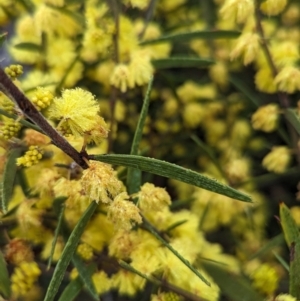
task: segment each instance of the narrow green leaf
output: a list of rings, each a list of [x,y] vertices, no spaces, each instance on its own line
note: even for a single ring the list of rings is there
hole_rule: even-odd
[[[82,281],[79,276],[77,278],[71,281],[66,287],[60,297],[58,301],[70,301],[75,300],[75,299],[79,294],[83,288],[84,286]]]
[[[290,261],[289,280],[289,294],[293,296],[298,300],[300,299],[300,237],[298,237],[294,243],[293,241],[290,247]]]
[[[42,46],[37,44],[26,42],[22,43],[19,43],[13,46],[16,48],[16,49],[29,51],[36,52],[41,52],[42,50]]]
[[[87,267],[83,261],[82,261],[80,257],[75,254],[74,254],[72,258],[72,262],[75,267],[77,270],[80,278],[84,284],[86,288],[94,300],[99,300],[98,294],[92,281],[92,275],[96,270],[96,266],[95,264],[88,266]]]
[[[10,284],[10,280],[8,272],[4,258],[2,253],[0,250],[0,297],[1,299],[1,294],[5,299],[9,299],[10,295],[11,295]]]
[[[271,251],[276,247],[282,245],[284,242],[284,238],[283,234],[280,234],[271,239],[259,250],[248,259],[248,261],[250,261],[256,258],[259,258]]]
[[[243,277],[244,276],[234,274],[223,268],[215,264],[210,263],[206,262],[202,262],[203,267],[214,280],[221,290],[223,294],[227,296],[229,300],[236,301],[262,301],[265,299],[257,293],[252,287],[250,283],[247,278]]]
[[[281,224],[286,242],[289,248],[290,248],[293,242],[294,244],[299,237],[299,231],[296,223],[292,216],[290,211],[288,207],[283,203],[280,203],[280,218]]]
[[[92,160],[96,160],[112,164],[121,165],[129,167],[135,168],[151,173],[165,177],[170,178],[193,185],[197,186],[204,189],[236,199],[241,201],[248,202],[252,202],[251,198],[247,195],[219,182],[215,180],[202,175],[196,172],[171,163],[152,158],[130,155],[117,155],[109,154],[107,155],[91,155],[88,157]]]
[[[289,266],[287,262],[277,253],[273,251],[272,253],[273,253],[275,257],[278,261],[287,271],[288,273],[290,269],[289,270]]]
[[[210,282],[207,280],[205,278],[198,270],[191,265],[191,263],[178,253],[168,242],[164,240],[150,223],[144,218],[143,219],[143,224],[146,229],[168,249],[184,264],[200,279],[206,284],[209,286],[211,286]]]
[[[19,118],[17,115],[8,113],[4,110],[0,108],[0,114],[12,119],[17,120],[21,124],[29,128],[31,128],[43,134],[44,134],[42,130],[39,127],[32,123],[27,121],[24,119],[18,120]]]
[[[57,263],[56,267],[53,274],[45,296],[44,301],[50,301],[54,300],[55,295],[56,295],[66,270],[73,255],[75,251],[81,236],[86,226],[93,214],[98,205],[94,200],[85,211],[73,230],[66,244],[62,253],[61,257]]]
[[[300,119],[298,115],[294,109],[288,108],[285,113],[285,116],[287,119],[291,124],[300,136]]]
[[[7,34],[7,32],[6,32],[2,34],[0,34],[0,45],[1,47],[4,42],[6,38]]]
[[[143,102],[143,104],[141,112],[133,140],[130,154],[133,155],[137,155],[140,142],[142,138],[142,135],[145,122],[148,112],[149,105],[150,99],[150,95],[152,87],[153,81],[153,77],[151,77],[147,89]],[[127,181],[126,185],[129,193],[130,194],[136,193],[140,188],[141,184],[141,173],[140,169],[128,168],[127,177]]]
[[[12,196],[14,188],[14,184],[17,170],[16,159],[20,156],[22,152],[22,148],[16,148],[9,151],[7,156],[7,160],[5,166],[3,174],[3,177],[1,185],[1,201],[0,206],[1,211],[5,214],[7,212],[7,208],[10,200]]]
[[[152,60],[152,62],[153,66],[157,69],[178,68],[197,68],[206,67],[215,63],[215,61],[210,59],[203,58],[185,57],[169,57],[171,58]]]
[[[145,45],[162,43],[167,42],[187,42],[193,39],[204,39],[208,40],[215,39],[228,39],[237,38],[240,34],[241,33],[237,31],[225,30],[216,30],[214,31],[198,31],[185,33],[181,33],[162,36],[160,38],[149,40],[143,41],[139,44],[141,45]]]
[[[165,231],[167,233],[169,233],[176,228],[186,223],[188,220],[182,220],[180,221],[179,221],[169,226]]]
[[[51,265],[53,256],[55,249],[56,244],[58,239],[61,227],[64,216],[64,211],[65,207],[63,206],[61,206],[59,215],[58,220],[58,222],[55,231],[52,243],[51,248],[50,254],[48,262],[47,269],[49,269]]]

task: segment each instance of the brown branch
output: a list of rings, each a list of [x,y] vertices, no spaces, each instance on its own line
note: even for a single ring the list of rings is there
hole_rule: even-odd
[[[51,139],[53,144],[55,145],[68,155],[79,165],[84,169],[88,168],[88,164],[86,163],[86,159],[88,157],[86,153],[80,153],[70,145],[68,141],[53,128],[39,111],[35,107],[30,101],[18,88],[0,67],[0,90],[9,97],[12,101],[16,103],[22,112],[35,124]]]

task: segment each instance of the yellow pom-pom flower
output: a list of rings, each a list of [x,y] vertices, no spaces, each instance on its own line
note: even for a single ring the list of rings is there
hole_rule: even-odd
[[[93,250],[88,244],[84,243],[80,244],[79,244],[77,248],[77,254],[83,259],[87,261],[92,259],[93,257]]]
[[[30,146],[28,151],[21,157],[18,158],[16,164],[19,166],[29,167],[34,165],[38,163],[42,158],[43,154],[43,150],[37,146],[31,145],[33,146]]]
[[[275,79],[275,84],[277,84],[279,90],[285,92],[289,93],[293,93],[300,90],[300,71],[298,68],[291,66],[287,66],[282,69],[278,74]]]
[[[118,64],[114,69],[111,77],[110,80],[111,85],[112,85],[120,89],[122,93],[126,92],[129,85],[129,76],[130,72],[128,66],[124,64]]]
[[[23,262],[18,266],[16,267],[11,277],[11,286],[13,294],[16,297],[23,296],[27,296],[26,295],[30,289],[31,289],[41,273],[41,271],[38,266],[36,262]]]
[[[289,164],[291,160],[291,154],[289,149],[285,146],[278,146],[272,148],[272,151],[265,156],[262,162],[263,167],[267,169],[268,171],[276,173],[282,173],[285,171]]]
[[[252,116],[251,120],[252,126],[255,130],[261,130],[265,132],[271,132],[275,130],[277,128],[278,118],[279,109],[277,104],[268,104],[268,105],[260,107]]]
[[[276,295],[275,299],[273,299],[271,300],[278,301],[296,301],[298,300],[294,297],[288,294],[281,294],[277,296]]]
[[[236,20],[237,23],[245,23],[249,17],[253,15],[254,11],[254,1],[252,0],[226,0],[220,11],[221,16],[225,19],[232,19]]]
[[[275,268],[274,268],[268,264],[262,264],[259,268],[254,271],[250,276],[253,282],[253,286],[262,293],[268,295],[268,296],[272,294],[277,289],[279,280],[279,276]]]
[[[90,199],[98,202],[107,203],[111,202],[122,190],[122,183],[118,180],[112,167],[108,164],[103,163],[95,161],[91,161],[88,169],[84,170],[82,176],[81,181],[82,187],[85,193]]]
[[[111,281],[110,279],[104,271],[100,271],[95,273],[92,275],[92,280],[96,290],[99,295],[104,293],[110,290],[111,286]]]
[[[287,0],[265,0],[267,1],[263,1],[260,6],[261,11],[270,16],[273,16],[277,15],[283,11],[287,3]]]
[[[243,34],[238,38],[237,43],[235,47],[231,53],[231,60],[233,60],[238,57],[242,55],[244,56],[244,65],[247,65],[253,61],[257,57],[260,47],[259,41],[260,39],[258,34],[254,33],[247,33]]]
[[[122,192],[117,196],[115,197],[108,210],[108,219],[114,224],[116,229],[120,229],[129,230],[136,224],[138,224],[142,223],[142,219],[140,215],[138,207],[133,203],[129,201],[128,202],[129,197],[126,192]]]
[[[62,92],[62,97],[53,99],[53,104],[50,109],[50,118],[61,120],[58,127],[65,127],[69,128],[73,135],[78,136],[83,135],[83,133],[89,131],[95,127],[97,122],[96,117],[99,111],[99,107],[98,103],[95,98],[91,93],[80,88],[73,89],[67,89]]]
[[[153,184],[149,183],[145,183],[141,188],[141,189],[138,193],[139,202],[138,203],[141,209],[145,211],[152,210],[152,211],[161,210],[166,207],[168,207],[171,203],[171,199],[169,195],[165,189],[159,187],[155,187]]]

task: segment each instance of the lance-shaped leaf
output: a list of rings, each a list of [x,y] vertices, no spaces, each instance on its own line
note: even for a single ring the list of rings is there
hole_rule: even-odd
[[[300,136],[300,119],[298,115],[294,109],[289,108],[289,109],[286,110],[285,115],[285,116],[287,119],[291,124]]]
[[[296,223],[292,216],[290,211],[288,207],[283,203],[280,203],[280,220],[284,235],[287,244],[290,249],[291,246],[293,242],[294,244],[299,237],[299,231]]]
[[[9,151],[7,156],[7,160],[5,166],[3,174],[3,177],[1,185],[1,197],[0,208],[3,213],[6,213],[7,211],[8,204],[12,196],[14,187],[14,183],[16,175],[17,170],[16,159],[21,155],[22,149],[20,148],[16,148]]]
[[[215,39],[228,39],[237,38],[240,34],[241,33],[237,31],[227,30],[217,30],[213,31],[198,31],[183,33],[179,33],[175,34],[165,35],[155,39],[143,41],[139,44],[141,45],[145,45],[162,43],[167,42],[187,42],[193,39],[204,39],[208,40]]]
[[[200,68],[207,67],[215,63],[214,60],[206,58],[202,58],[184,57],[169,57],[171,58],[152,60],[152,62],[153,66],[157,69],[178,68]]]
[[[57,263],[56,267],[53,274],[45,296],[44,301],[52,301],[57,293],[58,290],[64,276],[65,272],[76,249],[81,236],[86,226],[93,214],[98,205],[93,201],[85,211],[73,230],[63,250],[61,257]]]
[[[42,46],[34,43],[25,42],[23,43],[19,43],[13,46],[16,48],[16,49],[29,51],[36,52],[41,52],[42,50]]]
[[[6,263],[3,256],[2,252],[0,252],[0,298],[2,294],[2,296],[8,300],[11,294],[10,283],[9,275],[7,270]]]
[[[290,260],[289,279],[289,294],[293,296],[298,300],[300,299],[300,237],[298,237],[295,242],[292,243],[290,247]]]
[[[114,155],[110,154],[108,155],[91,155],[88,157],[92,160],[96,160],[107,163],[111,164],[120,165],[128,167],[135,168],[151,173],[165,177],[177,180],[220,194],[227,196],[231,198],[246,202],[252,202],[251,198],[247,195],[217,181],[217,180],[209,178],[200,174],[196,172],[171,163],[152,158],[130,155]]]
[[[130,154],[133,155],[137,155],[140,142],[142,138],[142,135],[144,126],[148,112],[148,110],[150,99],[150,94],[152,86],[153,81],[153,77],[152,77],[149,82],[145,97],[144,96],[143,104],[138,123],[136,128],[135,133],[132,144]],[[130,194],[136,193],[139,189],[141,185],[141,171],[138,169],[128,168],[127,177],[127,181],[126,185],[129,193]]]
[[[234,274],[231,272],[216,264],[208,263],[203,261],[202,263],[205,269],[215,282],[220,288],[223,294],[227,296],[229,300],[236,301],[262,301],[265,299],[257,293],[253,288],[249,280],[243,276]]]
[[[8,33],[2,33],[4,34],[0,34],[0,45],[1,47],[4,42],[6,38],[7,34]]]

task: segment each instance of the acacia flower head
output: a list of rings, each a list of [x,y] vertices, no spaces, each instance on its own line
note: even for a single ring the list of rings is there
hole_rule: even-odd
[[[259,108],[252,116],[251,121],[252,125],[255,130],[261,130],[265,132],[270,132],[274,131],[277,127],[279,113],[279,109],[277,104],[273,103],[266,105]]]
[[[85,132],[89,131],[95,127],[96,123],[95,119],[98,114],[99,110],[99,105],[95,98],[91,93],[80,88],[73,89],[67,89],[62,92],[62,97],[53,99],[53,104],[50,110],[50,118],[60,120],[59,127],[65,127],[69,128],[72,133],[76,136],[80,136]]]
[[[293,93],[300,90],[300,69],[293,66],[287,66],[282,69],[278,74],[275,79],[275,84],[277,84],[279,90],[285,92],[289,93]]]
[[[161,210],[166,207],[168,207],[171,203],[171,199],[169,195],[165,189],[159,187],[155,187],[153,184],[149,183],[145,183],[141,188],[141,189],[138,193],[139,202],[139,206],[145,211],[150,210]]]
[[[254,9],[254,1],[252,0],[226,0],[223,6],[220,11],[221,16],[225,18],[226,19],[233,19],[237,21],[237,23],[242,23],[246,22],[249,17],[253,15]]]
[[[291,154],[289,149],[285,146],[277,146],[272,148],[272,151],[265,156],[262,162],[263,167],[265,167],[268,171],[276,173],[282,173],[285,171],[289,164],[291,160]]]
[[[111,165],[100,162],[95,161],[91,161],[88,169],[84,170],[83,174],[81,179],[82,187],[85,193],[91,200],[95,200],[96,202],[109,203],[122,191],[122,184],[117,178],[114,170]]]
[[[109,209],[108,210],[108,219],[115,225],[116,229],[120,229],[129,230],[133,227],[133,225],[142,223],[142,219],[140,215],[138,207],[133,203],[129,201],[128,202],[129,197],[126,192],[122,192],[114,198],[114,200],[110,205]]]

